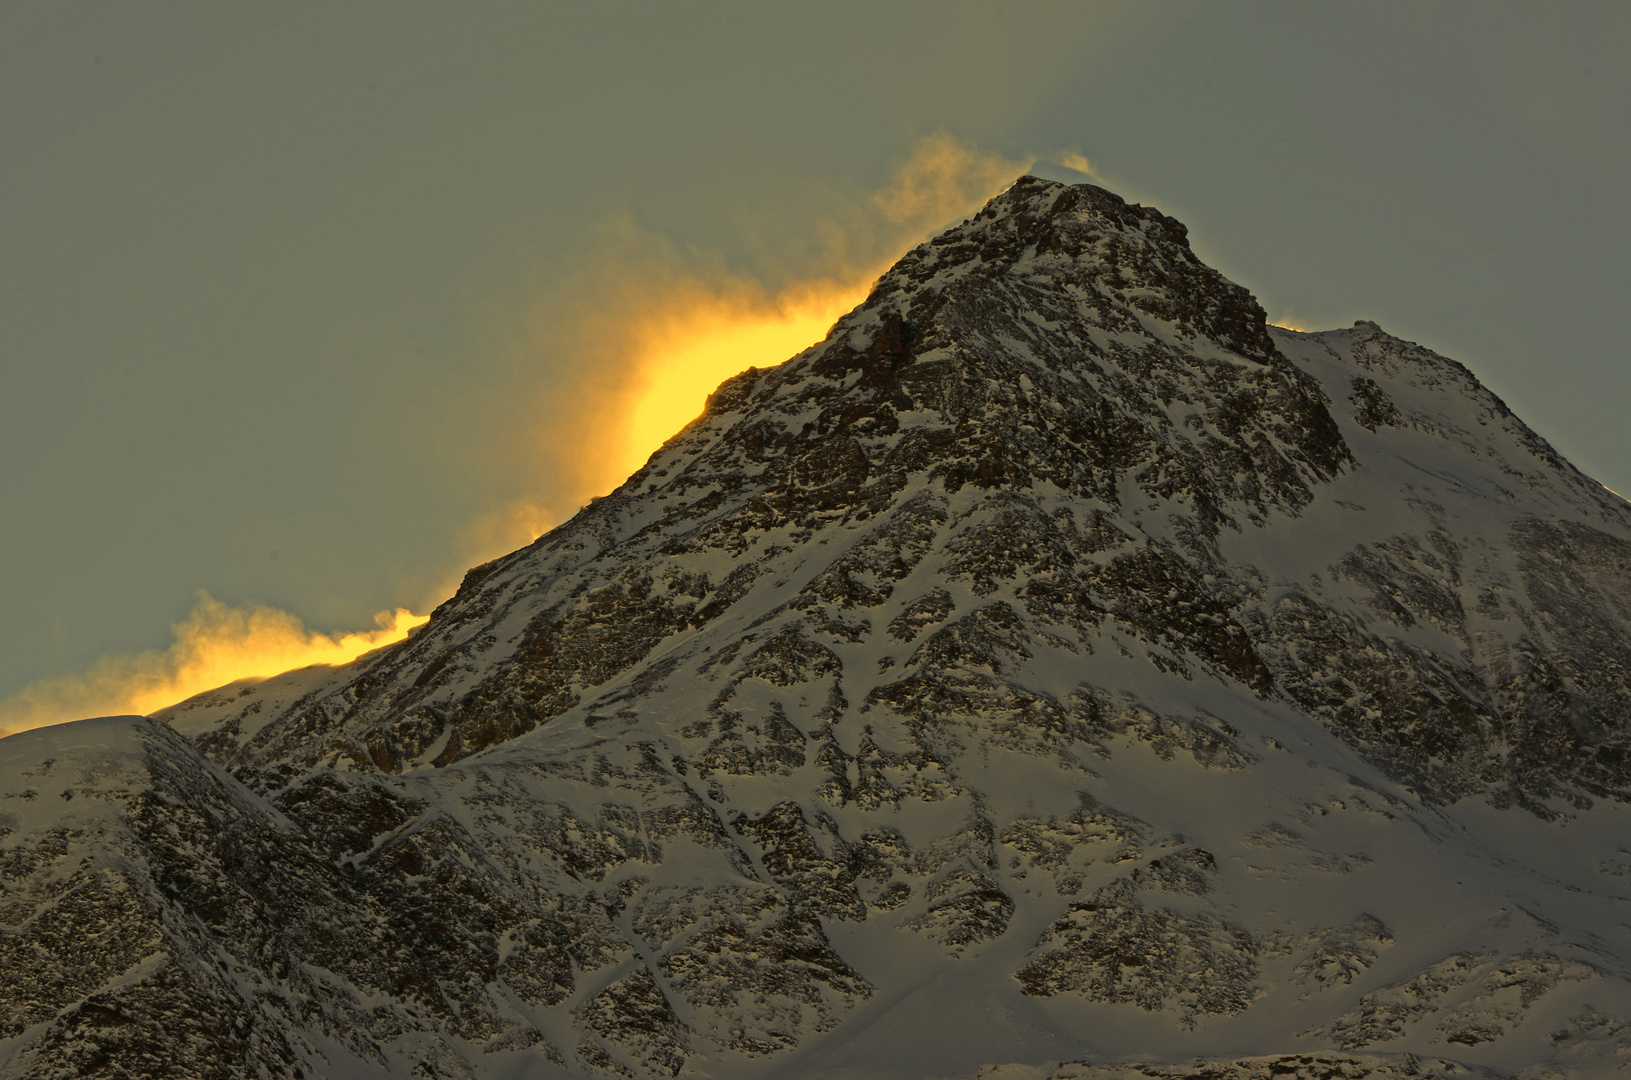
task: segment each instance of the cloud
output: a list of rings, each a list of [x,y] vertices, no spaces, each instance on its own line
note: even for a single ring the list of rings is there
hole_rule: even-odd
[[[624,216],[600,224],[590,257],[575,266],[569,276],[540,284],[519,315],[513,310],[494,317],[510,324],[509,340],[500,344],[512,381],[504,401],[490,400],[478,413],[504,416],[500,448],[484,441],[480,451],[485,466],[508,470],[511,489],[499,502],[530,507],[538,520],[563,521],[585,502],[614,488],[701,411],[707,395],[724,380],[751,366],[775,366],[822,339],[836,320],[863,300],[875,280],[904,250],[972,211],[1022,173],[1024,165],[939,133],[921,140],[891,171],[888,181],[877,190],[820,192],[814,217],[798,221],[797,236],[818,238],[814,250],[789,251],[779,267],[798,266],[775,279],[726,269],[719,258],[679,247]],[[774,252],[760,252],[761,260],[775,266]]]
[[[1070,169],[1096,179],[1100,179],[1099,174],[1089,159],[1079,152],[1069,152],[1059,156],[1058,163]]]
[[[1008,160],[942,133],[921,140],[903,162],[896,166],[892,180],[871,199],[888,221],[912,234],[950,224],[1018,177],[1026,162]]]
[[[527,545],[559,522],[547,508],[525,498],[516,498],[482,514],[459,530],[455,542],[461,557],[461,575],[466,563],[475,565]]]
[[[90,716],[149,713],[204,691],[239,679],[264,677],[315,664],[341,665],[371,650],[399,641],[428,619],[401,608],[378,613],[374,631],[328,635],[308,630],[297,616],[264,605],[229,606],[202,592],[189,618],[173,627],[175,641],[168,650],[105,656],[83,675],[38,681],[0,704],[0,735]]]

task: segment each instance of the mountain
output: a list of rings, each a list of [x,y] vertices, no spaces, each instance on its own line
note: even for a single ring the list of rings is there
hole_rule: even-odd
[[[1318,334],[1269,327],[1257,301],[1194,257],[1183,224],[1098,188],[1022,178],[973,217],[908,253],[823,341],[778,367],[743,372],[624,485],[526,548],[476,569],[413,637],[347,665],[228,685],[156,715],[85,720],[0,740],[1,1075],[8,1077],[982,1077],[986,1080],[1446,1076],[1601,1077],[1631,1068],[1631,507],[1571,467],[1460,365],[1364,323]]]

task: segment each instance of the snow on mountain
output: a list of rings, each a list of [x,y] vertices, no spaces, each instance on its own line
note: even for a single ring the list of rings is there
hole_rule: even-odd
[[[1104,191],[1025,177],[967,221],[908,253],[823,341],[778,367],[743,372],[622,487],[526,548],[476,569],[411,639],[348,665],[229,685],[147,718],[103,718],[0,741],[0,965],[0,1075],[567,1077],[929,1077],[1606,1076],[1631,1060],[1631,508],[1568,465],[1459,365],[1366,324],[1314,335],[1268,327],[1254,298],[1196,260],[1180,223]]]

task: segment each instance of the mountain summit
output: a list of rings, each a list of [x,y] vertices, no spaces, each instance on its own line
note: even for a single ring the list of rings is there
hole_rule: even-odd
[[[1631,508],[1568,465],[1461,366],[1368,324],[1313,335],[1270,327],[1252,296],[1198,261],[1179,222],[1097,188],[1022,178],[973,217],[907,254],[823,341],[781,365],[737,375],[627,483],[528,547],[476,569],[411,639],[348,664],[222,687],[149,718],[102,718],[1,741],[0,871],[5,909],[0,1075],[563,1077],[1207,1077],[1603,1076],[1631,1057]]]

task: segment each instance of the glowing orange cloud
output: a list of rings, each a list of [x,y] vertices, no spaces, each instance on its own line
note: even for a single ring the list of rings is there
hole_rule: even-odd
[[[167,651],[105,656],[84,675],[36,682],[0,705],[0,735],[90,716],[125,714],[147,714],[201,692],[240,679],[266,677],[313,664],[342,665],[371,650],[399,641],[430,618],[400,608],[375,615],[376,630],[331,636],[306,629],[300,619],[284,611],[260,605],[228,606],[201,592],[198,604],[185,621],[174,626],[175,642]]]
[[[631,362],[638,374],[635,391],[621,406],[626,410],[621,450],[608,453],[604,486],[613,486],[643,464],[650,454],[700,413],[706,395],[726,379],[750,367],[776,365],[822,339],[835,321],[862,301],[875,280],[902,249],[971,212],[1017,176],[1022,165],[982,151],[943,133],[921,140],[907,158],[895,168],[889,185],[871,195],[858,219],[847,222],[847,231],[864,234],[841,236],[846,226],[828,221],[824,227],[836,265],[825,267],[823,276],[799,282],[774,294],[741,282],[686,281],[648,309],[639,323]]]
[[[666,241],[627,222],[610,223],[603,246],[604,263],[584,271],[573,285],[555,290],[534,317],[526,350],[558,358],[550,371],[571,373],[541,390],[533,412],[545,421],[530,452],[545,482],[522,503],[542,510],[537,516],[561,521],[588,499],[613,489],[701,411],[706,397],[724,380],[752,366],[775,366],[822,339],[836,320],[863,300],[874,281],[903,250],[969,213],[1019,175],[1023,166],[941,134],[921,141],[894,169],[890,182],[877,192],[852,192],[806,231],[822,238],[825,253],[800,279],[777,288],[679,255]]]
[[[834,322],[864,299],[867,282],[808,287],[768,299],[739,293],[698,297],[684,304],[660,308],[639,328],[634,363],[637,373],[616,443],[605,447],[604,471],[598,486],[609,489],[644,464],[651,453],[701,413],[706,396],[724,380],[753,366],[773,366],[821,340]]]

